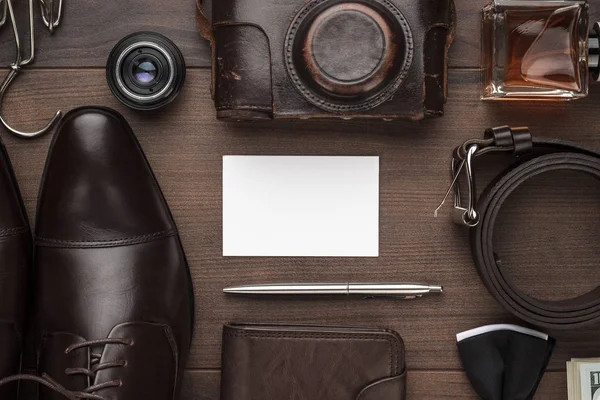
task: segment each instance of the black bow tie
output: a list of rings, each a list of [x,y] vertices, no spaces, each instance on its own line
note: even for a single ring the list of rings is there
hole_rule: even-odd
[[[475,390],[483,400],[529,400],[533,398],[549,361],[555,345],[555,340],[542,333],[513,325],[492,325],[457,334],[457,343],[459,352],[465,371]]]

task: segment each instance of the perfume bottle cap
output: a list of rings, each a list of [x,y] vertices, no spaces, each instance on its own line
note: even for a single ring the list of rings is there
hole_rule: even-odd
[[[594,23],[593,31],[590,35],[589,42],[589,68],[592,74],[592,77],[595,81],[600,82],[600,23]]]

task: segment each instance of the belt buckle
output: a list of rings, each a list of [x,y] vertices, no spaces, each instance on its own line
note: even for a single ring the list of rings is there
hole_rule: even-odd
[[[461,146],[456,152],[451,162],[451,169],[452,183],[445,196],[444,199],[434,214],[437,218],[438,211],[443,205],[450,194],[453,190],[453,208],[452,219],[454,223],[471,227],[477,226],[479,222],[479,213],[475,210],[475,205],[477,201],[475,185],[473,173],[473,158],[479,149],[479,145],[464,143],[468,145]],[[468,189],[468,204],[466,208],[462,205],[461,192],[461,187],[459,179],[460,175],[464,170]],[[461,161],[460,157],[460,152],[462,148],[465,152],[465,156]]]
[[[533,147],[531,134],[528,128],[511,128],[507,126],[486,129],[484,139],[471,139],[466,141],[454,151],[451,163],[451,184],[438,208],[434,212],[435,217],[453,191],[454,200],[452,218],[455,223],[472,228],[477,226],[480,221],[480,213],[476,210],[477,198],[473,168],[473,159],[484,154],[496,152],[512,152],[515,156],[528,151]],[[468,188],[468,203],[465,208],[462,204],[460,183],[459,177],[464,170]]]

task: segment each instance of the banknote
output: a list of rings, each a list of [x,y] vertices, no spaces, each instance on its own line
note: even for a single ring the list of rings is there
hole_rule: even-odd
[[[567,365],[568,400],[600,400],[600,359],[572,359]]]
[[[581,398],[581,400],[600,400],[600,362],[595,362],[591,363],[583,363],[579,364]]]

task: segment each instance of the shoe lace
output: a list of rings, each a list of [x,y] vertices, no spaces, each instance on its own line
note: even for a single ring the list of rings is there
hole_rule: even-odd
[[[19,374],[0,379],[0,387],[12,382],[21,381],[31,381],[36,382],[64,396],[70,400],[106,400],[105,398],[94,393],[102,389],[118,387],[122,386],[122,380],[118,379],[98,384],[92,385],[81,391],[71,391],[60,384],[44,373],[40,376],[28,374]],[[127,365],[127,360],[119,360],[101,363],[102,354],[90,352],[90,368],[69,368],[65,369],[65,374],[69,376],[80,375],[84,375],[88,377],[93,381],[99,371],[112,368],[123,367]],[[70,346],[65,350],[65,354],[69,354],[74,351],[85,348],[92,348],[109,345],[121,345],[134,346],[134,341],[130,339],[104,339],[82,342]]]

